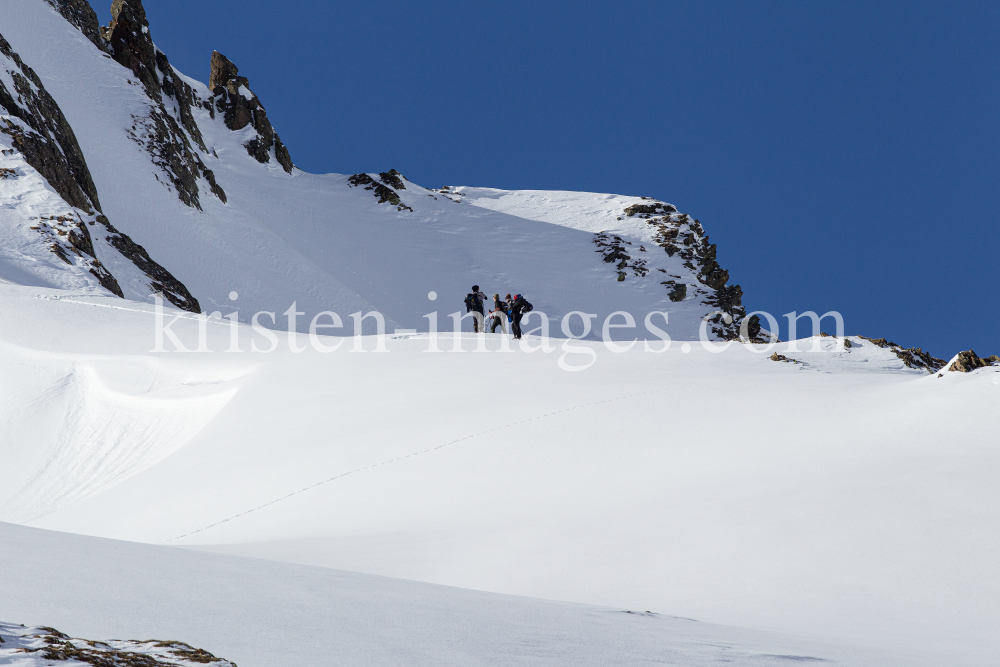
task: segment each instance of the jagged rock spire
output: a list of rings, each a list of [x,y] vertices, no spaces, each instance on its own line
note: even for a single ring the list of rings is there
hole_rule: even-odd
[[[148,21],[141,0],[114,0],[111,9],[113,19],[107,27],[102,30],[103,36],[107,41],[112,55],[117,62],[129,68],[144,85],[151,98],[158,102],[161,100],[159,80],[155,72],[156,66],[155,49],[150,34]]]
[[[238,67],[222,54],[214,50],[211,57],[211,69],[208,85],[214,97],[216,110],[224,115],[224,121],[229,130],[239,130],[251,124],[257,131],[259,136],[245,144],[249,154],[262,163],[270,162],[270,148],[274,147],[276,159],[286,172],[291,173],[293,165],[287,149],[283,144],[267,118],[265,109],[258,98],[250,89],[248,79],[238,75]]]

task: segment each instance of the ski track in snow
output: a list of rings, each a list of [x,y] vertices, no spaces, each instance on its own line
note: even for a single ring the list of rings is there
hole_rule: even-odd
[[[568,412],[595,406],[668,391],[675,391],[688,388],[684,387],[672,387],[636,393],[570,407],[536,416],[526,419],[501,425],[462,437],[439,445],[415,452],[354,469],[329,478],[298,490],[223,520],[165,541],[164,545],[202,532],[237,519],[341,478],[370,469],[386,465],[439,450],[452,445],[488,434]]]

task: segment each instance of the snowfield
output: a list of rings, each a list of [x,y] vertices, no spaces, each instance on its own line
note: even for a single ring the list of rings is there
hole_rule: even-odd
[[[0,236],[0,664],[33,666],[109,661],[121,664],[208,664],[188,644],[245,667],[295,665],[779,665],[815,661],[847,666],[995,666],[1000,650],[1000,438],[997,425],[1000,367],[967,355],[972,372],[927,372],[928,357],[845,331],[766,346],[768,322],[755,344],[731,341],[745,312],[737,282],[721,267],[701,223],[664,202],[626,195],[418,186],[396,172],[314,175],[293,168],[271,125],[226,125],[260,100],[221,53],[213,56],[213,87],[174,71],[137,25],[138,0],[116,4],[132,23],[133,51],[109,51],[91,25],[91,40],[53,8],[66,0],[19,0],[2,6],[0,32],[10,43],[0,62]],[[534,304],[521,343],[501,334],[477,336],[453,319],[474,282],[489,294],[522,293]],[[28,65],[51,96],[45,119],[76,134],[73,160],[42,137],[25,149],[32,101],[43,94]],[[77,201],[58,188],[60,169],[95,190]],[[149,58],[133,72],[115,61],[123,52]],[[153,307],[161,293],[189,312]]]
[[[500,595],[313,567],[210,554],[43,531],[0,523],[0,560],[4,568],[4,595],[0,597],[0,617],[44,618],[66,634],[104,641],[125,635],[141,642],[112,642],[124,650],[153,649],[163,654],[163,647],[149,646],[151,637],[177,639],[244,667],[300,667],[304,665],[501,667],[555,665],[598,667],[652,663],[693,667],[728,664],[779,667],[804,661],[843,667],[934,664],[912,654],[865,650],[705,623],[637,609],[614,609]],[[17,652],[20,647],[38,642],[20,638],[36,629],[0,622],[0,664],[27,667],[74,664]]]
[[[370,573],[487,591],[680,616],[908,656],[860,664],[939,664],[948,656],[968,665],[988,664],[997,653],[998,514],[996,425],[983,417],[994,413],[1000,379],[996,367],[938,376],[906,368],[892,353],[853,336],[850,350],[833,338],[818,339],[823,351],[809,352],[811,340],[774,348],[804,363],[778,363],[737,343],[718,353],[674,343],[665,353],[643,352],[643,343],[621,355],[586,340],[571,345],[592,349],[597,361],[580,373],[559,369],[563,340],[551,341],[554,352],[502,352],[503,336],[486,336],[487,352],[477,353],[474,335],[465,334],[464,353],[430,353],[427,334],[389,336],[382,354],[369,336],[355,353],[353,339],[323,338],[337,352],[317,353],[307,335],[296,334],[271,353],[249,353],[249,343],[267,344],[244,324],[236,332],[243,353],[227,353],[233,331],[228,322],[206,324],[208,353],[152,353],[155,317],[148,305],[53,290],[0,286],[6,316],[0,323],[0,456],[5,462],[0,519],[41,528]],[[19,603],[2,617],[55,625],[64,631],[105,637],[111,632],[32,615]],[[172,326],[181,340],[197,340],[199,321],[189,313]],[[247,660],[194,634],[181,637],[225,658]],[[5,567],[22,566],[26,557],[8,552]],[[453,337],[441,333],[438,347],[451,351]]]

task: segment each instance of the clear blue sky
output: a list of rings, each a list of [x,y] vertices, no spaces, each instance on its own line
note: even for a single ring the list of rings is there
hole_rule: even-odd
[[[144,0],[154,39],[178,70],[206,82],[213,48],[233,59],[262,101],[297,165],[309,171],[351,173],[396,168],[423,186],[472,185],[516,189],[566,189],[644,195],[666,200],[701,220],[719,250],[719,261],[744,288],[746,306],[771,312],[840,310],[850,333],[884,337],[943,356],[971,347],[981,354],[1000,353],[998,304],[1000,159],[1000,3],[996,2],[455,2],[345,2],[294,0]],[[109,20],[110,0],[92,0],[103,25]]]

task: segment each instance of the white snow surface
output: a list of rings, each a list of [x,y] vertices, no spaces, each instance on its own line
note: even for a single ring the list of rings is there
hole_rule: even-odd
[[[804,363],[776,363],[738,343],[719,353],[675,343],[665,352],[612,353],[599,343],[577,342],[597,358],[584,372],[560,370],[561,341],[550,341],[554,352],[501,351],[505,337],[485,336],[487,352],[477,353],[473,335],[460,341],[467,353],[428,353],[427,334],[390,336],[381,354],[370,336],[357,341],[317,337],[317,343],[344,345],[332,354],[316,352],[308,336],[281,334],[276,352],[248,353],[251,341],[267,350],[265,339],[243,324],[236,331],[240,352],[227,352],[233,332],[227,322],[206,324],[208,353],[152,353],[154,316],[146,304],[37,288],[0,286],[0,459],[5,462],[0,497],[0,519],[46,529],[193,548],[511,594],[673,615],[920,657],[864,663],[989,665],[997,653],[1000,498],[994,480],[1000,471],[994,415],[1000,379],[996,367],[938,376],[906,369],[892,353],[857,337],[849,350],[834,338],[818,339],[823,352],[776,350]],[[183,313],[171,329],[193,349],[200,324],[194,316]],[[62,620],[25,615],[14,608],[0,618],[59,626]],[[584,366],[589,353],[573,352],[565,360]],[[456,340],[442,333],[436,344],[450,351]],[[90,637],[95,632],[68,626],[61,630]],[[187,643],[204,644],[198,635],[176,635]],[[205,646],[215,654],[242,662],[239,656]]]
[[[691,295],[686,303],[670,304],[658,271],[618,283],[613,265],[604,263],[591,240],[613,209],[646,201],[642,198],[588,193],[510,193],[491,201],[497,191],[466,189],[476,200],[468,204],[408,182],[399,195],[412,212],[381,203],[367,189],[348,187],[347,175],[313,175],[297,169],[287,175],[274,159],[264,166],[248,155],[242,143],[255,134],[251,126],[235,133],[199,105],[192,109],[209,151],[198,153],[227,194],[228,204],[221,203],[199,179],[202,211],[183,205],[144,149],[128,136],[132,127],[149,112],[150,102],[132,73],[106,56],[43,0],[22,0],[0,13],[0,31],[39,75],[75,130],[109,219],[191,290],[206,312],[235,308],[228,295],[236,290],[244,318],[258,311],[284,312],[294,301],[305,314],[298,326],[305,332],[313,315],[329,309],[342,315],[376,309],[386,316],[388,328],[429,329],[424,315],[434,309],[456,313],[472,284],[478,284],[489,294],[521,293],[554,320],[553,335],[561,335],[557,320],[575,309],[603,316],[620,309],[642,317],[649,311],[672,310],[667,330],[676,339],[696,339],[700,318],[712,310]],[[694,273],[656,247],[640,254],[699,288]],[[636,247],[648,234],[640,220],[626,226]],[[205,84],[184,76],[202,100],[210,96]],[[434,305],[427,299],[432,290],[443,299]],[[507,205],[511,197],[519,198],[523,205]]]
[[[572,604],[487,593],[334,570],[78,536],[0,523],[0,560],[5,574],[0,616],[33,619],[26,623],[53,624],[62,632],[107,642],[122,649],[164,652],[161,647],[110,639],[119,637],[178,639],[245,667],[300,667],[304,665],[349,665],[353,667],[493,667],[538,666],[597,667],[654,663],[692,667],[726,664],[777,667],[801,662],[853,667],[930,664],[911,654],[866,650],[705,623],[647,611]],[[21,637],[33,629],[0,622],[0,664],[22,667],[76,663],[56,662],[16,652],[33,641]]]

